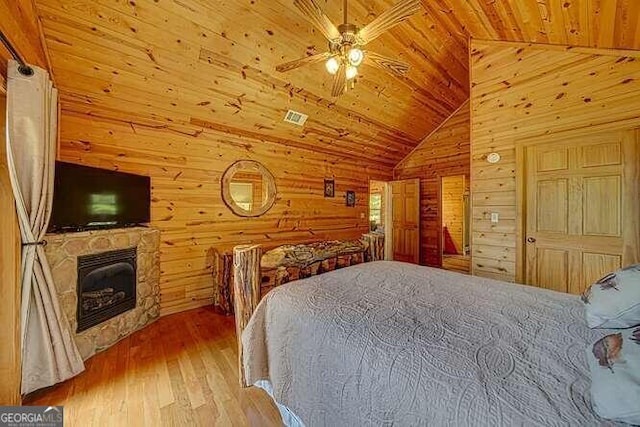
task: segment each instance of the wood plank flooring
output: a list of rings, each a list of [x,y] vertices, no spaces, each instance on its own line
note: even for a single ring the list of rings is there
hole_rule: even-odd
[[[266,393],[256,388],[240,389],[238,384],[237,353],[234,320],[215,313],[211,307],[205,307],[165,317],[146,328],[126,338],[113,347],[89,359],[84,373],[66,382],[30,395],[24,403],[28,405],[65,405],[65,426],[207,426],[220,425],[281,426],[282,422],[277,408]]]

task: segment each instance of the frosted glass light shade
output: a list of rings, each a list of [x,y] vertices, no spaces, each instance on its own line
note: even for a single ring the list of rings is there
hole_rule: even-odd
[[[354,66],[351,65],[347,67],[346,72],[346,76],[347,80],[350,80],[354,78],[358,75],[358,69]]]
[[[338,71],[340,67],[340,63],[339,62],[335,57],[330,57],[327,61],[325,65],[327,70],[331,75],[335,75]]]
[[[364,53],[361,49],[357,48],[354,48],[349,51],[348,56],[349,63],[353,66],[357,67],[361,64],[364,58]]]

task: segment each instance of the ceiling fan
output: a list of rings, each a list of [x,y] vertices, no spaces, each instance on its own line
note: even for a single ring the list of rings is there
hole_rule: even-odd
[[[367,44],[388,30],[407,19],[420,10],[422,0],[402,0],[376,18],[362,29],[348,22],[348,0],[344,0],[344,23],[336,27],[313,0],[294,0],[294,4],[322,33],[329,40],[329,51],[288,62],[277,66],[276,70],[280,72],[287,72],[303,66],[318,63],[324,61],[327,71],[334,76],[332,96],[336,97],[342,95],[345,91],[349,82],[353,82],[358,74],[358,67],[363,63],[382,69],[400,77],[410,69],[408,64],[362,49]]]

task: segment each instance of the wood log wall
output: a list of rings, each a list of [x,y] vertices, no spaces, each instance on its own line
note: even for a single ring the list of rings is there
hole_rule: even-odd
[[[469,103],[466,102],[455,112],[435,131],[424,140],[414,151],[395,167],[394,172],[395,179],[421,178],[421,264],[431,266],[440,267],[442,262],[442,254],[441,241],[442,229],[440,207],[440,180],[442,176],[469,175],[470,161],[470,120]]]
[[[214,299],[214,251],[229,251],[235,245],[253,243],[262,244],[266,249],[287,243],[300,243],[328,239],[355,239],[368,231],[368,195],[369,179],[390,180],[393,169],[384,165],[344,160],[339,152],[332,156],[268,141],[238,136],[191,125],[169,125],[131,117],[125,118],[107,111],[93,110],[90,115],[68,110],[63,106],[60,125],[61,139],[59,157],[64,161],[146,175],[152,177],[152,226],[161,229],[161,311],[163,315],[211,303]],[[275,177],[278,195],[274,207],[264,216],[257,218],[236,217],[224,204],[221,198],[220,180],[225,169],[239,159],[257,160],[266,166]],[[336,187],[335,198],[325,198],[323,192],[324,178],[334,178]],[[345,190],[355,190],[357,201],[355,208],[346,207]]]
[[[471,55],[472,201],[473,210],[472,231],[473,274],[514,282],[516,273],[516,144],[524,139],[550,134],[588,134],[597,128],[618,130],[640,126],[640,52],[603,50],[473,40]],[[486,155],[497,151],[503,159],[493,166],[486,162]],[[501,222],[492,225],[490,218],[492,211],[499,214]]]

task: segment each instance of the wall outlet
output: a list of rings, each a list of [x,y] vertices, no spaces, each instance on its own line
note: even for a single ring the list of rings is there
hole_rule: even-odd
[[[362,212],[360,214],[360,219],[365,219],[365,214],[366,213]]]
[[[497,224],[499,221],[499,213],[495,212],[492,212],[491,215],[491,223]]]

